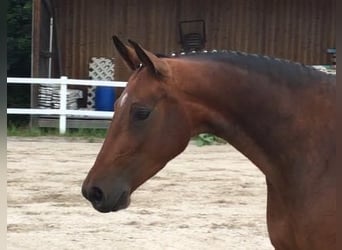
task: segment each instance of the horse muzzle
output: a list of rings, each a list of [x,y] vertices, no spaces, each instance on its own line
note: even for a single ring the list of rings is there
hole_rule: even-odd
[[[84,182],[82,186],[82,193],[85,198],[90,201],[94,208],[98,211],[104,213],[110,212],[114,212],[128,207],[130,203],[130,189],[125,185],[115,185],[117,187],[107,192],[105,189],[95,185],[88,185]]]

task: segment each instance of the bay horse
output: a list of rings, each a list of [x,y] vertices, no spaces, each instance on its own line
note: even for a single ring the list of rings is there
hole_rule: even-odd
[[[267,225],[271,242],[276,250],[325,250],[336,249],[336,177],[337,172],[335,131],[336,93],[336,77],[316,70],[311,67],[279,59],[264,56],[234,52],[201,53],[172,57],[159,57],[130,39],[127,46],[114,35],[113,40],[119,53],[127,65],[133,72],[123,93],[115,103],[115,113],[101,149],[82,186],[83,196],[90,201],[95,209],[101,212],[117,211],[128,207],[131,193],[160,170],[172,159],[183,151],[192,137],[200,133],[211,133],[226,140],[257,166],[266,177],[267,191]]]

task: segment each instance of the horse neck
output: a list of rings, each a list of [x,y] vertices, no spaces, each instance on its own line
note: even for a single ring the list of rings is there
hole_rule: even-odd
[[[190,121],[193,135],[200,133],[212,133],[225,139],[258,166],[268,179],[286,179],[284,175],[291,174],[290,167],[295,168],[300,165],[303,173],[308,170],[304,168],[319,155],[313,148],[309,156],[303,153],[309,151],[306,139],[309,135],[312,144],[321,137],[315,137],[315,133],[321,134],[318,127],[309,132],[304,119],[315,117],[318,110],[324,111],[327,119],[331,118],[325,107],[314,107],[315,103],[310,96],[312,92],[307,94],[300,88],[292,90],[285,84],[271,82],[269,77],[259,74],[251,73],[244,69],[235,66],[188,60],[188,62],[180,62],[177,67],[172,67],[177,78],[175,81],[183,94],[184,105]]]

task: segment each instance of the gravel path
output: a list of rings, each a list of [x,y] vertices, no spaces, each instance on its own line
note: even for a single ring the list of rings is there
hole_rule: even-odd
[[[273,249],[269,242],[266,226],[266,189],[264,177],[258,169],[232,147],[228,145],[199,147],[190,144],[185,151],[133,194],[130,207],[126,210],[115,213],[103,214],[96,212],[80,193],[81,185],[101,146],[101,142],[91,143],[54,138],[39,139],[35,138],[23,139],[9,137],[7,146],[8,174],[8,217],[7,250],[21,249],[28,250],[64,250],[92,250],[96,249],[107,250],[124,250],[139,249],[143,250],[164,249],[198,249],[264,250]]]

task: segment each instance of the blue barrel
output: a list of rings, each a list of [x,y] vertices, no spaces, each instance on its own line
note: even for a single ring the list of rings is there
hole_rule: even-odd
[[[95,92],[95,109],[98,111],[112,111],[114,110],[115,92],[115,88],[111,87],[101,86],[97,86]]]

